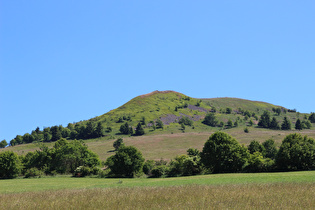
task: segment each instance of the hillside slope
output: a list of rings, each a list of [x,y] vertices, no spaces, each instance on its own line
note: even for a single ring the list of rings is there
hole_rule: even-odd
[[[158,158],[170,159],[179,154],[184,154],[188,148],[194,147],[200,149],[211,133],[220,130],[229,133],[241,143],[247,144],[253,140],[257,140],[261,142],[270,138],[274,139],[279,145],[285,135],[294,132],[300,132],[311,137],[315,137],[314,123],[311,129],[298,131],[294,130],[294,124],[298,118],[302,120],[309,117],[309,114],[303,114],[296,112],[289,112],[289,110],[283,107],[274,105],[268,103],[235,98],[222,98],[202,99],[192,98],[180,93],[173,91],[154,91],[154,92],[136,97],[125,104],[100,116],[84,121],[73,124],[69,124],[67,129],[74,132],[77,128],[86,129],[89,124],[95,127],[100,123],[106,131],[102,137],[89,139],[85,139],[86,144],[104,160],[113,153],[113,142],[118,138],[124,138],[125,145],[132,145],[138,147],[147,159],[160,159]],[[292,129],[287,131],[266,129],[257,126],[258,120],[264,111],[269,111],[271,116],[276,118],[280,124],[285,116],[292,124]],[[40,136],[45,136],[45,132],[41,131],[34,131],[30,134],[26,134],[20,138],[34,135],[38,139],[30,144],[24,144],[6,148],[0,150],[12,150],[22,154],[39,148],[39,144],[43,142],[49,146],[53,143],[44,141]],[[127,122],[134,129],[140,121],[146,133],[142,136],[122,135],[118,129]],[[203,123],[203,120],[208,113],[213,113],[222,125],[212,127]],[[153,125],[157,120],[161,120],[164,125],[163,129],[159,128],[155,129]],[[190,124],[182,126],[179,122],[184,117],[190,119]],[[280,114],[273,111],[277,108],[281,110]],[[249,127],[249,133],[244,132],[245,127]],[[228,126],[228,121],[232,122],[234,126]],[[50,135],[52,129],[50,129],[47,135]],[[64,129],[61,125],[58,129]],[[71,139],[70,137],[64,136],[66,138]]]

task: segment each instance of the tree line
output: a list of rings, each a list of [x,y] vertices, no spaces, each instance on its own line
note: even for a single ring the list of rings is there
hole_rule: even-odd
[[[14,146],[19,144],[30,143],[37,141],[40,142],[52,142],[56,141],[61,138],[64,138],[72,140],[77,139],[85,139],[96,138],[104,136],[104,128],[101,122],[94,124],[89,120],[86,125],[77,123],[75,124],[69,123],[67,127],[63,127],[62,125],[43,128],[42,132],[39,127],[32,131],[31,134],[27,133],[22,136],[18,135],[10,141],[10,146]],[[111,128],[107,128],[106,131],[111,130]]]
[[[238,143],[238,141],[230,135],[223,132],[219,131],[212,134],[205,143],[202,151],[192,148],[187,149],[187,154],[179,155],[169,162],[162,159],[158,161],[152,160],[145,160],[140,151],[136,148],[132,146],[125,146],[122,139],[115,140],[114,145],[116,152],[104,162],[105,170],[100,170],[100,161],[97,155],[88,149],[86,145],[81,141],[74,140],[68,141],[62,138],[55,142],[53,148],[48,148],[43,145],[39,150],[19,156],[11,151],[7,151],[0,153],[0,178],[13,178],[20,175],[27,177],[37,176],[41,174],[52,175],[59,173],[63,174],[71,173],[75,176],[79,177],[94,174],[100,177],[132,177],[141,176],[145,174],[149,177],[186,176],[199,174],[220,173],[253,172],[289,171],[302,170],[315,170],[315,140],[297,133],[287,135],[283,140],[279,148],[276,147],[274,140],[269,139],[261,143],[255,140],[251,141],[247,147]]]

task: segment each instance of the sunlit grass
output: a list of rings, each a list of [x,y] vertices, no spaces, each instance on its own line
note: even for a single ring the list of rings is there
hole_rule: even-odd
[[[10,194],[0,194],[0,208],[3,209],[312,209],[315,205],[315,183],[303,183],[299,184],[291,183],[279,184],[255,184],[233,185],[192,185],[165,187],[146,187],[124,188],[82,189],[71,189],[55,191],[33,192]]]

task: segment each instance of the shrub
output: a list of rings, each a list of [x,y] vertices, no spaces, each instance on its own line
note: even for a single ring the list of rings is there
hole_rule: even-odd
[[[151,173],[152,175],[151,177],[157,178],[160,177],[164,177],[167,173],[168,169],[166,165],[159,165],[152,169]]]
[[[217,126],[218,122],[214,113],[208,113],[205,117],[202,123],[203,123],[210,126],[214,127]]]
[[[43,174],[43,172],[34,167],[34,168],[27,169],[24,176],[25,178],[36,177],[40,178]]]
[[[107,159],[105,164],[110,168],[111,172],[114,176],[121,177],[132,177],[143,170],[144,159],[141,152],[134,147],[132,146],[123,146],[118,149],[118,150],[115,155],[111,156]]]

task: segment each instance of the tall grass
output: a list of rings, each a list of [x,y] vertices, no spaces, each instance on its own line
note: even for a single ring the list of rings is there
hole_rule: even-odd
[[[31,192],[12,194],[0,194],[0,209],[313,209],[315,206],[315,183],[290,184],[262,184],[210,186],[202,186],[198,185],[165,187],[150,187],[91,189],[35,192]]]

